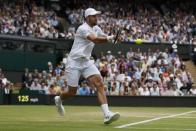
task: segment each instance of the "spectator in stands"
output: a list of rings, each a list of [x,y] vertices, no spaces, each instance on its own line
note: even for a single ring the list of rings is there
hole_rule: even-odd
[[[43,91],[44,94],[50,94],[49,89],[50,87],[47,82],[42,82],[41,85],[41,89],[39,90]]]
[[[13,87],[13,83],[7,82],[5,87],[4,90],[4,103],[6,104],[10,104],[11,100],[11,90]]]
[[[109,95],[119,95],[119,89],[118,91],[117,86],[115,82],[113,82],[110,90]]]
[[[146,85],[142,86],[144,87],[140,87],[139,91],[139,95],[142,96],[150,96],[150,92]]]
[[[83,82],[82,82],[80,87],[78,89],[77,94],[80,95],[90,95],[90,90],[88,86],[87,85],[86,81],[85,81]]]
[[[138,90],[136,86],[132,86],[130,90],[130,96],[138,96],[139,95]]]
[[[63,87],[64,83],[64,81],[65,80],[61,79],[60,75],[57,75],[56,78],[56,82],[57,86],[62,87]]]
[[[49,60],[48,65],[49,73],[52,73],[53,69],[53,66],[51,62]]]
[[[183,82],[182,82],[180,74],[177,74],[175,79],[176,85],[177,83],[177,88],[180,89],[183,87]]]
[[[152,87],[150,87],[150,95],[153,96],[160,96],[160,94],[159,90],[160,90],[157,83],[155,82],[154,82]]]
[[[181,91],[177,89],[177,85],[175,84],[172,85],[173,92],[173,96],[184,96],[184,93]]]
[[[195,96],[196,94],[196,87],[192,87],[194,88],[191,88],[189,93],[191,93],[189,94]]]
[[[9,104],[11,101],[11,93],[14,88],[14,84],[9,81],[5,76],[1,68],[0,69],[0,89],[4,90],[4,102],[5,104]]]
[[[38,79],[34,79],[34,80],[31,85],[30,88],[30,90],[41,90],[41,86]]]
[[[54,89],[54,85],[50,85],[49,92],[50,95],[56,95],[56,90]]]
[[[48,74],[47,82],[49,86],[54,84],[54,83],[56,79],[54,77],[53,78],[51,74]]]

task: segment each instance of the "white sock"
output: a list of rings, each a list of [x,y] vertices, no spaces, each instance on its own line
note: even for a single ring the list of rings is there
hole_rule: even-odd
[[[104,117],[108,116],[110,112],[108,106],[108,104],[102,104],[101,107],[102,111],[104,115]]]
[[[60,96],[56,96],[57,99],[59,99],[59,104],[62,104],[62,101]]]

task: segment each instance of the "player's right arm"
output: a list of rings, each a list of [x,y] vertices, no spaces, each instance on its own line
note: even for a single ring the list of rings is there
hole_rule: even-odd
[[[113,35],[109,36],[96,36],[98,35],[91,33],[93,34],[89,34],[86,38],[96,44],[100,44],[108,42],[112,42],[114,40],[114,36]]]
[[[92,31],[82,27],[79,27],[77,33],[77,34],[81,35],[79,36],[81,37],[90,41],[91,41],[96,44],[100,44],[104,43],[111,42],[114,40],[114,36],[113,35],[109,36],[105,35],[105,34],[100,32],[100,35],[97,35],[93,32]]]

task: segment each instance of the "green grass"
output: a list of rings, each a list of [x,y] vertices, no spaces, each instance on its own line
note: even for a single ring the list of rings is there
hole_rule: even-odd
[[[102,114],[99,107],[79,106],[65,106],[66,111],[66,115],[63,117],[59,117],[56,111],[54,106],[0,106],[0,131],[122,131],[154,131],[172,131],[179,130],[177,131],[189,130],[196,130],[196,113],[193,113],[185,115],[172,118],[163,119],[143,124],[140,124],[124,128],[118,129],[114,127],[130,123],[146,120],[158,117],[171,115],[191,111],[196,110],[196,109],[192,108],[168,108],[136,107],[112,107],[111,110],[120,112],[121,116],[120,120],[107,126],[103,124],[103,119]]]

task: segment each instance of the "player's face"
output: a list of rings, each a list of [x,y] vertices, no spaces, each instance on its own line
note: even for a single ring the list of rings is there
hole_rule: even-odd
[[[89,23],[94,26],[97,25],[97,15],[92,15],[94,16],[89,16],[88,19]]]

